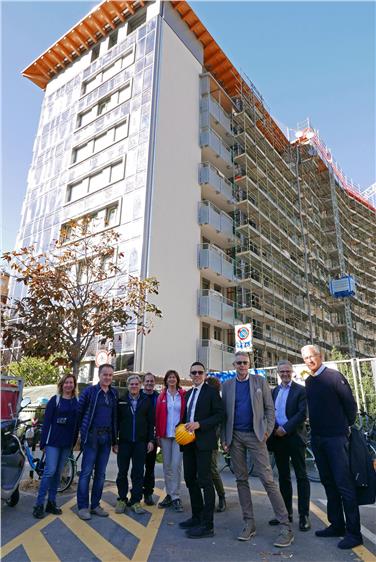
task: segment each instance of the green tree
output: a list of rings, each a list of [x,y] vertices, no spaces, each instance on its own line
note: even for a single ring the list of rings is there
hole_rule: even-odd
[[[19,361],[10,363],[6,370],[12,375],[23,378],[25,386],[35,386],[53,384],[57,384],[60,377],[59,374],[59,369],[52,359],[48,360],[42,358],[25,356]]]
[[[127,274],[122,266],[124,255],[118,251],[120,236],[113,230],[107,230],[97,233],[94,219],[88,215],[79,221],[71,221],[62,228],[59,240],[55,241],[47,252],[37,252],[34,246],[2,254],[18,281],[27,287],[27,295],[6,306],[10,319],[5,326],[2,339],[6,348],[18,344],[26,356],[49,358],[56,353],[67,357],[74,374],[78,375],[80,364],[94,339],[98,338],[103,345],[114,339],[114,326],[119,331],[130,327],[145,335],[150,331],[153,318],[161,315],[161,310],[149,301],[149,296],[158,293],[158,281],[154,278],[141,279]]]

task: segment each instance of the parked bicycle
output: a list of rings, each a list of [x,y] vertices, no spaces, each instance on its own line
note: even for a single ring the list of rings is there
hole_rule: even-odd
[[[223,466],[220,468],[219,472],[221,472],[227,468],[234,474],[234,471],[231,456],[229,452],[224,452],[222,448],[218,449],[222,455],[224,462]],[[252,457],[251,453],[247,450],[247,460],[248,476],[257,476]],[[270,462],[272,469],[274,469],[276,463],[274,455],[272,452],[269,452]]]

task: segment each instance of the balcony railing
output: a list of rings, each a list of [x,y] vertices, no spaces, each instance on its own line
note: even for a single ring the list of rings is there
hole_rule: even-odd
[[[199,292],[199,315],[212,318],[219,321],[232,325],[235,323],[235,307],[233,302],[227,299],[217,292],[213,290],[203,290]]]
[[[200,106],[200,110],[201,114],[200,117],[201,127],[210,127],[210,116],[212,116],[216,122],[226,133],[231,134],[231,122],[230,118],[219,104],[209,95],[206,95],[201,98]]]
[[[201,269],[209,268],[219,275],[226,278],[229,281],[235,281],[236,279],[234,269],[234,260],[227,256],[222,250],[211,244],[203,244],[199,246],[198,262]]]
[[[233,187],[230,181],[218,173],[215,167],[209,163],[204,163],[200,165],[199,172],[199,181],[200,185],[206,184],[211,186],[217,193],[222,195],[228,202],[233,204],[235,200],[233,193]]]
[[[201,148],[209,147],[213,151],[216,158],[221,158],[228,167],[232,166],[231,150],[223,143],[221,139],[212,129],[208,128],[201,129],[200,138],[200,144]]]
[[[199,208],[199,215],[198,219],[200,225],[209,225],[213,227],[217,232],[222,234],[230,238],[235,238],[232,218],[225,212],[220,210],[212,204],[205,201],[200,203]]]
[[[204,364],[208,370],[224,371],[233,369],[234,353],[234,348],[227,346],[224,344],[215,340],[201,340],[198,346],[198,360]]]

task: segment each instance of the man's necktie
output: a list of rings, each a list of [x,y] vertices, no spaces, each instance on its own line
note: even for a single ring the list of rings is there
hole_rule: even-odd
[[[187,422],[190,422],[191,420],[191,415],[197,391],[197,388],[194,388],[192,392],[191,398],[188,409],[187,418]]]

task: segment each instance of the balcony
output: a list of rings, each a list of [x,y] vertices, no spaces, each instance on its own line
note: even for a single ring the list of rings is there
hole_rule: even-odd
[[[199,299],[198,308],[199,316],[208,321],[217,321],[217,325],[226,328],[235,324],[235,307],[233,302],[227,299],[219,292],[212,290],[203,290],[199,292]]]
[[[202,235],[217,244],[225,248],[229,248],[235,244],[235,238],[233,220],[228,214],[222,211],[209,202],[204,201],[199,204],[199,210],[198,219],[199,223],[202,227]]]
[[[215,371],[233,370],[234,352],[234,348],[228,346],[216,340],[201,340],[198,346],[198,360],[204,364],[208,370]]]
[[[221,282],[227,286],[233,285],[236,281],[234,260],[227,256],[222,250],[211,244],[204,244],[199,245],[198,260],[199,269],[205,270],[205,277],[216,283]]]
[[[201,130],[200,135],[200,146],[202,149],[202,153],[203,161],[209,161],[226,176],[232,175],[232,158],[230,149],[214,131],[214,130],[208,127]]]
[[[205,95],[201,98],[200,105],[200,123],[201,127],[207,128],[211,127],[221,136],[228,138],[228,140],[232,139],[231,122],[230,118],[223,109],[220,104],[215,101],[210,95]]]
[[[223,176],[219,172],[214,166],[207,162],[200,165],[199,172],[199,183],[202,188],[202,194],[203,198],[212,202],[224,210],[228,212],[233,210],[235,202],[235,199],[233,193],[233,185]]]

